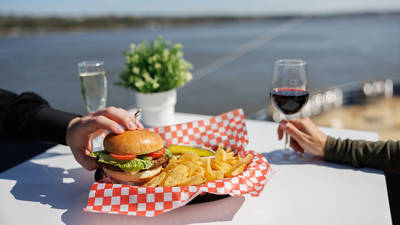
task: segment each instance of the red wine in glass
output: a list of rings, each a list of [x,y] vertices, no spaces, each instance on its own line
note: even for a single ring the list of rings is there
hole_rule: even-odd
[[[288,121],[292,115],[299,112],[303,106],[307,103],[309,97],[307,77],[307,64],[304,60],[290,59],[282,59],[275,62],[274,72],[270,89],[270,94],[271,102],[275,109],[283,114]],[[287,148],[286,147],[290,137],[285,132],[284,145],[284,149],[280,151],[278,150],[273,154],[269,154],[269,156],[273,157],[277,160],[282,161],[289,161],[298,160],[302,157]]]
[[[272,103],[276,108],[280,109],[283,113],[287,115],[291,115],[297,113],[303,106],[308,100],[309,95],[308,91],[304,90],[305,89],[291,88],[276,88],[271,91],[271,96],[273,100]]]

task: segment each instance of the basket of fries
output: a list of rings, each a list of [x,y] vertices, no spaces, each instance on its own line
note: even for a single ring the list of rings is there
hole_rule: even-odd
[[[197,197],[205,194],[239,196],[258,196],[272,175],[272,170],[267,160],[256,151],[245,151],[248,139],[243,110],[238,109],[209,119],[174,125],[148,129],[159,134],[163,139],[165,146],[199,146],[215,150],[213,156],[204,157],[192,151],[188,151],[179,157],[173,156],[161,173],[147,182],[142,186],[134,186],[126,184],[115,183],[110,179],[105,179],[92,185],[89,194],[87,206],[84,210],[90,212],[95,212],[143,216],[152,217],[185,205]]]

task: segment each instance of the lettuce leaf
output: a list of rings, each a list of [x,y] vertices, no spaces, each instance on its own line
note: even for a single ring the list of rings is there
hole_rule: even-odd
[[[96,157],[103,154],[109,154],[107,151],[103,150],[99,151],[95,151],[90,153],[90,156],[95,157]]]
[[[165,154],[163,154],[169,158],[171,158],[173,154],[171,153],[173,152],[169,151],[166,147],[165,151],[166,150]]]
[[[123,170],[128,171],[130,172],[135,170],[139,171],[140,170],[144,170],[148,169],[152,166],[152,162],[148,159],[144,159],[136,158],[132,160],[119,160],[112,157],[111,157],[107,151],[97,151],[91,153],[90,156],[95,157],[99,157],[98,161],[104,163],[119,167]]]
[[[104,163],[119,167],[123,170],[128,171],[130,172],[135,170],[139,171],[140,170],[144,170],[148,169],[152,166],[151,157],[144,157],[146,156],[136,158],[132,160],[119,160],[114,158],[110,156],[108,152],[104,150],[100,151],[92,152],[89,156],[95,157],[99,157],[98,161]],[[170,158],[172,157],[172,153],[167,149],[164,155]]]

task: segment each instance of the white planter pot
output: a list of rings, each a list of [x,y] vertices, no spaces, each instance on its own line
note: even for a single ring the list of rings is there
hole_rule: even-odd
[[[174,123],[174,117],[176,101],[177,100],[176,93],[176,89],[167,91],[155,93],[145,94],[137,92],[135,96],[136,100],[137,107],[142,109],[142,122],[147,126],[153,127],[169,125]]]

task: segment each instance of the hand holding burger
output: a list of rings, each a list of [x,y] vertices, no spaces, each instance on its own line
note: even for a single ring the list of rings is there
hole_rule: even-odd
[[[109,131],[115,133],[123,133],[124,129],[120,126],[122,125],[129,130],[143,129],[143,127],[135,117],[124,109],[113,107],[107,107],[105,109],[90,113],[88,115],[81,117],[77,117],[70,121],[66,133],[66,141],[70,148],[76,161],[83,167],[88,170],[93,170],[97,168],[95,159],[89,156],[93,149],[92,142],[93,139],[106,131]]]

